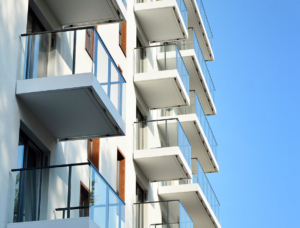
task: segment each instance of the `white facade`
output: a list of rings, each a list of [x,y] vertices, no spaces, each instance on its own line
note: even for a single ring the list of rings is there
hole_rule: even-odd
[[[179,114],[162,117],[160,108],[187,107],[191,105],[188,88],[189,75],[181,76],[182,72],[186,72],[184,62],[178,52],[175,63],[163,69],[162,64],[168,59],[156,49],[151,53],[146,54],[147,69],[142,73],[137,71],[137,38],[143,47],[158,45],[152,41],[170,42],[189,38],[188,28],[183,22],[187,16],[180,13],[183,6],[178,6],[178,1],[165,0],[156,5],[151,3],[137,3],[132,0],[127,0],[126,6],[122,0],[112,1],[91,0],[82,5],[82,1],[58,1],[38,0],[0,0],[0,165],[0,228],[35,227],[118,227],[111,219],[109,225],[105,224],[103,213],[94,208],[89,213],[90,218],[80,216],[79,210],[71,210],[70,218],[61,220],[61,213],[58,208],[74,207],[79,206],[81,199],[81,183],[91,189],[92,175],[89,166],[73,166],[71,182],[72,193],[68,202],[68,167],[60,167],[44,169],[41,174],[27,175],[27,182],[32,178],[33,186],[41,188],[36,196],[38,212],[34,211],[41,221],[14,222],[16,215],[26,220],[26,215],[14,214],[16,199],[16,179],[21,177],[20,171],[11,171],[19,168],[20,155],[18,148],[20,129],[40,149],[47,160],[43,158],[44,165],[53,166],[87,162],[88,139],[100,137],[99,172],[113,190],[117,193],[118,149],[125,155],[125,210],[121,209],[114,214],[115,220],[125,214],[125,222],[120,220],[120,227],[133,228],[151,227],[155,224],[166,224],[165,215],[180,223],[179,227],[202,227],[200,222],[191,226],[187,221],[184,226],[180,207],[178,216],[175,216],[178,211],[162,204],[149,207],[139,214],[136,210],[137,196],[137,183],[146,194],[142,196],[145,202],[163,201],[161,195],[165,185],[181,184],[183,190],[176,193],[182,197],[190,197],[183,192],[191,191],[188,183],[194,183],[196,191],[201,192],[201,197],[208,206],[205,194],[194,175],[199,174],[191,165],[191,157],[198,152],[191,144],[189,136],[195,131],[195,141],[203,141],[203,147],[199,153],[198,159],[207,159],[199,162],[207,165],[204,172],[219,172],[219,164],[202,127],[195,114],[190,122],[196,121],[197,126],[187,134],[181,126],[180,119],[175,121]],[[45,68],[48,74],[43,74],[36,68],[37,78],[24,80],[27,51],[24,39],[21,34],[27,34],[29,6],[47,31],[74,29],[80,26],[91,26],[98,25],[97,30],[115,65],[121,69],[126,82],[123,99],[111,97],[106,96],[107,90],[101,82],[101,75],[93,78],[96,63],[100,73],[105,71],[102,64],[107,56],[98,56],[98,62],[93,61],[84,48],[85,30],[77,31],[75,74],[72,66],[72,59],[67,59],[67,53],[73,54],[74,37],[67,36],[60,42],[61,47],[49,51]],[[164,33],[168,22],[158,27],[164,31],[155,31],[155,23],[159,23],[157,17],[163,13],[163,5],[168,5],[166,19],[172,21],[172,33]],[[208,227],[221,227],[216,215],[209,206],[209,213],[205,210],[199,210]],[[126,57],[119,45],[120,22],[127,21],[126,42]],[[90,101],[97,107],[86,106],[89,100],[82,98],[81,92],[97,95]],[[144,120],[155,122],[143,125],[137,124],[137,107]],[[166,125],[156,123],[160,119],[171,119]],[[56,35],[49,35],[48,47],[53,48],[52,38]],[[212,49],[209,43],[209,51],[212,55],[205,60],[214,60]],[[102,197],[104,193],[98,187],[98,197]],[[111,10],[97,12],[102,6]],[[147,144],[137,148],[139,140]],[[165,190],[165,198],[177,200],[168,195]],[[138,126],[145,135],[138,135]],[[203,90],[203,85],[199,83],[198,91]],[[199,15],[192,14],[196,18],[202,18],[198,9]],[[123,93],[119,91],[111,89],[114,94]],[[138,83],[144,80],[149,84]],[[172,18],[175,14],[180,20]],[[23,202],[31,200],[29,196]],[[78,87],[81,91],[74,93]],[[184,208],[188,206],[181,202]],[[151,94],[152,89],[156,94]],[[30,100],[26,94],[30,94]]]

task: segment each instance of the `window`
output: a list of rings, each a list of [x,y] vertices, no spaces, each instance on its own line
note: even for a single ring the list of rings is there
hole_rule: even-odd
[[[143,115],[139,109],[140,108],[136,107],[136,122],[143,121],[144,119]]]
[[[145,192],[137,182],[136,184],[136,203],[141,203],[145,202],[146,197],[146,193]]]
[[[124,22],[119,24],[119,45],[125,56],[126,56],[126,43],[127,37],[126,39],[127,33],[127,22]]]
[[[117,150],[117,188],[117,192],[121,198],[125,201],[125,157],[122,152],[121,152],[119,148]]]
[[[87,52],[92,59],[94,58],[94,29],[86,29],[86,35],[85,44],[85,48]],[[97,30],[97,26],[95,26],[96,31]]]
[[[99,171],[100,151],[100,140],[99,138],[97,139],[88,139],[87,146],[87,160],[90,161]]]
[[[80,207],[86,207],[88,208],[84,208],[80,209],[79,213],[79,217],[88,217],[89,215],[89,195],[90,193],[88,188],[80,181]]]

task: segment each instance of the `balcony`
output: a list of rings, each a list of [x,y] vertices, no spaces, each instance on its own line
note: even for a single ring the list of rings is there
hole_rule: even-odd
[[[143,228],[147,227],[152,228],[164,228],[168,227],[173,228],[193,228],[193,222],[189,215],[186,211],[184,207],[178,199],[173,201],[160,201],[152,202],[138,203],[134,204],[134,228]]]
[[[198,95],[204,111],[206,115],[216,115],[217,111],[215,105],[215,88],[212,79],[202,52],[194,29],[192,28],[188,28],[189,36],[188,40],[176,41],[176,43],[188,72],[190,80],[190,89],[196,91]],[[173,52],[173,54],[169,54],[169,58],[168,61],[175,61],[175,46],[169,46],[166,52]]]
[[[8,228],[21,228],[29,227],[33,228],[44,227],[76,227],[74,228],[89,227],[95,228],[104,227],[113,227],[120,228],[125,226],[125,204],[92,164],[88,163],[79,163],[75,164],[19,169],[12,170],[12,183],[13,187],[12,192],[14,198],[13,207],[8,210],[11,212],[9,218]]]
[[[154,109],[183,106],[188,106],[190,102],[188,94],[189,88],[189,75],[178,48],[174,45],[162,45],[139,48],[135,49],[135,62],[136,68],[134,78],[134,82],[145,102],[150,109]],[[174,50],[174,53],[166,52],[171,46]],[[170,54],[175,56],[170,61]]]
[[[163,181],[167,180],[190,179],[192,178],[191,167],[191,147],[187,137],[180,123],[177,119],[170,119],[166,120],[159,120],[136,122],[134,127],[135,131],[134,134],[135,141],[134,160],[149,181]]]
[[[162,187],[159,187],[158,191],[158,195],[165,201],[172,200],[180,200],[190,216],[193,221],[194,227],[221,228],[219,221],[219,209],[220,205],[218,200],[198,160],[196,159],[192,159],[193,180],[192,182],[184,180],[185,181],[174,181],[164,182]]]
[[[213,36],[205,10],[202,0],[185,0],[186,5],[188,10],[188,21],[189,27],[193,27],[195,30],[195,32],[199,41],[204,58],[207,61],[214,61],[214,54],[212,48],[212,42]]]
[[[52,13],[62,27],[68,27],[72,25],[74,27],[91,25],[95,25],[104,23],[121,22],[125,22],[127,17],[127,7],[126,0],[84,0],[86,1],[78,0],[42,0],[38,1],[34,1],[38,8],[45,11],[44,13],[47,14]]]
[[[202,108],[196,92],[194,91],[190,91],[190,97],[191,105],[187,107],[172,108],[160,110],[160,114],[161,118],[171,117],[178,118],[186,134],[191,145],[192,157],[198,158],[201,163],[201,165],[206,173],[219,172],[219,166],[217,162],[217,143],[208,121]]]
[[[55,138],[61,140],[91,138],[125,135],[125,80],[120,71],[100,37],[97,31],[93,26],[88,28],[52,32],[40,33],[33,35],[21,35],[21,42],[22,47],[21,54],[21,67],[23,71],[17,83],[16,94],[19,98],[49,131]]]
[[[182,39],[186,39],[188,36],[187,30],[188,26],[188,20],[187,9],[184,0],[161,0],[157,1],[145,0],[137,0],[137,1],[134,7],[135,14],[143,31],[150,42],[157,42],[175,40]]]

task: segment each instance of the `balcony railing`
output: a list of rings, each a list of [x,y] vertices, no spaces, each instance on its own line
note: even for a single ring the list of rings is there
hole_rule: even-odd
[[[14,182],[15,189],[13,193],[14,197],[13,222],[21,222],[62,219],[70,218],[89,217],[100,227],[112,227],[121,228],[125,226],[125,204],[115,191],[106,181],[95,167],[90,163],[73,164],[41,167],[17,169],[12,170]]]
[[[192,180],[167,181],[161,182],[162,186],[172,186],[177,185],[192,184],[199,184],[200,187],[205,197],[212,209],[215,215],[220,222],[220,213],[219,208],[220,210],[220,204],[212,187],[205,173],[202,168],[198,159],[196,158],[192,158],[192,164],[193,176]]]
[[[215,90],[216,90],[212,79],[207,65],[200,47],[200,45],[195,32],[193,28],[189,28],[188,30],[189,34],[189,39],[176,42],[179,50],[185,50],[194,49],[195,52],[200,66],[204,77],[211,95],[212,99],[215,100]]]
[[[202,20],[204,24],[205,29],[211,45],[212,47],[212,42],[213,36],[210,25],[208,19],[204,6],[202,0],[196,0],[198,6],[202,19]]]
[[[193,158],[192,161],[193,170],[195,170],[194,167],[197,167],[197,173],[193,173],[193,183],[198,183],[200,186],[206,198],[219,221],[220,221],[219,209],[220,205],[220,204],[212,187],[209,181],[200,164],[197,158]]]
[[[122,117],[124,117],[125,111],[125,80],[97,31],[94,27],[85,27],[83,28],[69,29],[57,31],[28,34],[21,35],[22,51],[23,75],[23,79],[42,78],[87,73],[93,73],[98,80],[102,87],[113,104]]]
[[[189,90],[189,75],[186,67],[179,51],[176,44],[172,44],[170,45],[163,45],[144,47],[135,49],[136,63],[136,73],[143,73],[161,71],[173,70],[177,69],[178,72],[187,93]],[[176,50],[175,60],[168,58],[167,53],[171,49]]]
[[[152,202],[138,203],[134,204],[135,228],[142,228],[146,227],[155,228],[193,228],[193,222],[186,210],[179,200],[173,201],[160,201]]]
[[[191,102],[190,106],[184,107],[161,109],[160,114],[162,116],[173,116],[191,114],[196,114],[199,121],[206,137],[214,155],[217,161],[217,149],[218,145],[207,118],[203,110],[200,102],[196,92],[194,91],[190,91],[190,102]]]
[[[157,120],[137,122],[135,124],[135,146],[136,150],[154,149],[167,147],[171,147],[178,146],[180,149],[186,161],[191,169],[191,146],[189,141],[178,119],[166,119],[164,120]]]
[[[182,17],[186,28],[188,28],[188,13],[184,0],[176,0],[178,6]],[[155,2],[156,1],[150,0],[136,0],[137,5],[139,3]],[[163,0],[157,0],[160,1],[165,1]]]

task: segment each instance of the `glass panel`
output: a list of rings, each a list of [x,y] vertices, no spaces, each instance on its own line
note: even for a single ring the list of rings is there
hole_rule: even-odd
[[[188,139],[180,123],[178,121],[178,144],[180,148],[182,153],[186,160],[190,168],[191,166],[191,147]]]
[[[210,44],[212,47],[212,42],[213,36],[209,22],[206,14],[204,6],[202,0],[196,0],[200,13],[202,20],[203,21],[206,32],[209,39]]]
[[[177,46],[179,50],[185,50],[194,49],[199,64],[201,68],[200,72],[210,92],[212,99],[215,100],[215,87],[213,82],[207,65],[205,60],[201,49],[195,32],[193,28],[188,28],[189,38],[186,40],[176,41]]]
[[[153,72],[169,70],[177,70],[183,84],[187,92],[189,91],[189,77],[188,72],[185,65],[180,53],[175,43],[170,45],[162,45],[150,47],[139,48],[135,49],[136,73],[140,73]]]
[[[193,228],[193,222],[192,220],[180,202],[179,204],[179,211],[180,217],[179,215],[180,221],[180,228]]]
[[[196,114],[198,119],[200,123],[206,138],[217,161],[217,147],[218,145],[211,128],[207,118],[204,112],[199,99],[195,91],[190,91],[190,106],[186,107],[182,107],[165,109],[161,109],[160,114],[162,116],[172,116],[181,115],[192,114]]]
[[[135,227],[138,228],[150,227],[151,228],[170,228],[168,227],[177,228],[193,228],[193,223],[182,204],[178,201],[160,201],[158,202],[150,202],[134,204],[134,209]]]
[[[153,149],[157,148],[178,146],[186,160],[187,164],[191,167],[191,147],[186,135],[181,125],[177,119],[167,119],[165,120],[147,121],[135,123],[135,142],[136,150]]]
[[[90,196],[90,211],[89,216],[99,227],[103,227],[120,228],[125,226],[125,204],[116,193],[106,182],[95,169],[91,166],[91,178],[90,187],[91,191]]]
[[[177,3],[183,19],[184,23],[186,27],[187,29],[188,27],[188,14],[186,6],[184,0],[176,0]]]
[[[117,227],[124,227],[125,221],[125,205],[124,203],[93,166],[85,165],[77,165],[69,167],[57,167],[45,169],[39,168],[32,170],[23,170],[16,172],[15,178],[14,195],[14,205],[13,214],[14,222],[34,221],[45,220],[50,220],[67,218],[89,217],[101,227]],[[68,217],[68,199],[70,199],[70,216]],[[70,180],[70,190],[68,186]],[[69,171],[71,168],[71,177]]]
[[[220,205],[218,200],[211,186],[209,181],[200,164],[198,160],[199,159],[192,159],[193,169],[193,183],[198,183],[207,200],[209,203],[217,218],[219,219],[219,207]],[[195,171],[196,169],[196,173]]]

